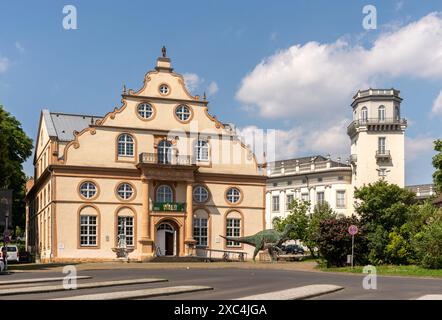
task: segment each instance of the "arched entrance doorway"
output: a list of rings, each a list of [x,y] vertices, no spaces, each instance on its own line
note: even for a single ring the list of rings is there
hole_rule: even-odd
[[[178,247],[177,243],[178,239],[178,231],[176,226],[173,222],[165,221],[159,224],[156,229],[155,244],[158,250],[157,254],[164,256],[176,256],[178,252]]]

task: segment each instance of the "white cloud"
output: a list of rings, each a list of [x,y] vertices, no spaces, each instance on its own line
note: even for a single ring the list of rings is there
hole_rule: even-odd
[[[193,73],[184,73],[183,76],[185,84],[187,89],[192,93],[197,89],[204,80],[200,78],[197,74]]]
[[[20,53],[24,53],[25,50],[22,44],[17,41],[16,43],[15,41],[15,46],[18,50]]]
[[[432,109],[432,113],[436,115],[442,116],[442,90],[441,90],[436,98],[433,103]]]
[[[280,160],[319,154],[324,155],[330,154],[334,158],[340,157],[344,160],[349,155],[350,149],[350,141],[346,133],[347,119],[329,127],[325,127],[319,131],[314,131],[309,128],[298,127],[287,130],[275,129],[272,133],[272,130],[262,130],[254,126],[249,126],[237,129],[238,135],[242,137],[245,143],[249,145],[255,151],[258,161],[262,161],[262,155],[264,150],[266,150],[267,156],[267,161]]]
[[[216,82],[214,81],[212,81],[209,85],[207,89],[209,95],[213,95],[218,92],[219,88]]]
[[[431,137],[427,136],[418,136],[413,138],[409,137],[405,137],[405,159],[407,163],[412,162],[420,158],[430,158],[434,150],[434,145],[433,143],[435,139]]]
[[[352,45],[340,39],[333,43],[323,44],[316,42],[309,42],[303,45],[294,45],[288,49],[279,51],[264,60],[255,67],[253,71],[244,78],[235,97],[249,108],[256,108],[261,116],[273,118],[285,118],[289,117],[305,121],[321,121],[341,118],[349,104],[352,96],[357,90],[381,84],[395,77],[404,76],[427,79],[442,79],[442,16],[438,13],[432,13],[419,20],[408,24],[396,30],[382,33],[368,49],[358,45]]]
[[[8,58],[4,57],[0,57],[0,73],[2,73],[6,72],[10,65],[10,62]]]

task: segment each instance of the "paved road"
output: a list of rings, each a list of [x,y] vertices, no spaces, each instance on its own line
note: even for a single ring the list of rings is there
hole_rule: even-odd
[[[86,270],[79,271],[77,275],[85,275],[92,276],[94,281],[101,281],[146,278],[165,278],[170,281],[163,283],[123,286],[119,287],[90,289],[52,293],[24,295],[7,296],[0,299],[44,299],[96,293],[136,290],[146,288],[151,288],[186,285],[204,285],[214,287],[213,291],[198,292],[164,297],[158,297],[154,299],[187,299],[191,300],[208,299],[230,299],[313,284],[333,284],[342,286],[346,289],[341,291],[314,298],[315,299],[414,299],[427,294],[442,294],[442,279],[423,279],[400,277],[388,277],[378,276],[377,290],[363,290],[362,285],[363,275],[280,270],[234,269],[182,269],[138,269]],[[58,272],[47,272],[43,273],[31,272],[13,274],[8,276],[0,276],[0,281],[24,279],[43,277],[58,277],[64,275]],[[92,280],[82,280],[78,283],[84,283]]]

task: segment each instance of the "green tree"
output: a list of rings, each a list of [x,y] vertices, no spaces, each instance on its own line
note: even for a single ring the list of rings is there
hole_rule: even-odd
[[[433,221],[428,225],[423,227],[422,231],[417,234],[416,235],[413,243],[415,244],[418,257],[421,265],[426,268],[430,268],[435,269],[442,268],[442,219],[438,219]]]
[[[24,132],[19,121],[9,113],[0,104],[0,188],[13,189],[13,195],[12,221],[15,231],[15,226],[19,226],[23,228],[25,224],[25,207],[24,198],[26,177],[22,165],[32,153],[32,141]]]
[[[290,212],[285,219],[274,219],[273,221],[275,224],[275,229],[282,232],[287,224],[291,224],[296,227],[289,233],[289,238],[295,240],[299,240],[305,244],[313,255],[314,253],[314,247],[309,247],[310,243],[308,242],[309,238],[308,229],[310,219],[308,215],[310,205],[310,201],[300,201],[296,199],[289,205]]]
[[[330,219],[336,218],[336,214],[327,202],[316,205],[313,212],[310,216],[310,218],[307,229],[306,243],[305,243],[307,247],[312,248],[317,248],[318,244],[316,240],[318,238],[320,231],[320,224],[324,221]],[[312,252],[312,256],[315,256],[314,252]]]
[[[434,141],[434,150],[438,152],[432,159],[432,163],[433,165],[436,170],[433,175],[433,179],[435,187],[437,191],[442,193],[442,139],[437,139],[439,140]]]
[[[404,243],[397,235],[400,229],[408,220],[413,209],[415,201],[415,194],[394,184],[390,184],[381,180],[377,182],[357,189],[356,188],[354,196],[357,201],[356,210],[360,217],[362,225],[367,229],[369,257],[370,262],[374,264],[381,264],[389,261],[393,256],[388,256],[386,252],[386,248],[392,240],[389,250],[391,255],[397,248],[398,243]],[[395,232],[390,235],[394,230]]]

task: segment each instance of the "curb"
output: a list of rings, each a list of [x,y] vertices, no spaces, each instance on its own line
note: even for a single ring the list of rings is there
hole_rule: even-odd
[[[331,293],[345,289],[341,286],[321,284],[319,285],[310,285],[283,290],[270,292],[261,294],[242,297],[234,300],[297,300],[306,299]]]

